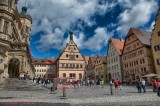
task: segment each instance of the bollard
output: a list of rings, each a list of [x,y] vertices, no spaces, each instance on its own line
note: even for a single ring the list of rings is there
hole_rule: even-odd
[[[66,89],[67,88],[63,87],[63,97],[66,97]]]

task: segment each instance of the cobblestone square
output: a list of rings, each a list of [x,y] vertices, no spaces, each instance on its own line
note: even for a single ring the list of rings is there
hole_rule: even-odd
[[[62,89],[60,89],[56,90],[56,94],[49,94],[50,90],[32,91],[0,91],[0,101],[1,103],[10,102],[18,102],[41,103],[48,103],[48,106],[50,106],[49,103],[54,104],[65,106],[71,105],[86,106],[98,106],[113,105],[117,106],[128,105],[148,105],[146,106],[152,105],[156,105],[158,106],[160,102],[160,99],[154,91],[153,93],[151,87],[147,87],[147,92],[145,93],[137,93],[137,90],[135,86],[122,86],[122,89],[115,90],[114,86],[113,89],[113,91],[114,95],[111,95],[110,92],[110,87],[107,85],[105,85],[104,88],[100,88],[96,86],[91,87],[85,86],[78,87],[75,89],[67,89],[66,92],[66,98],[64,99],[62,99],[63,93]]]

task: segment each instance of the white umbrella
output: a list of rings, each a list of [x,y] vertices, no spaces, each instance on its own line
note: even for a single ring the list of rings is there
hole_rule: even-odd
[[[160,77],[160,75],[152,73],[150,74],[145,75],[142,77]]]

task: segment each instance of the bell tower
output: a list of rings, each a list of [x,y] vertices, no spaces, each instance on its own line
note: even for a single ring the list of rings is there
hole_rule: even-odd
[[[28,13],[27,15],[27,10],[26,3],[25,1],[25,6],[22,7],[22,12],[20,14],[20,19],[22,24],[21,29],[21,35],[24,43],[26,43],[30,45],[30,35],[31,29],[32,19],[30,15]]]

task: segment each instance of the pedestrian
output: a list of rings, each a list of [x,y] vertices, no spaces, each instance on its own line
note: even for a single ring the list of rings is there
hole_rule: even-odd
[[[140,78],[137,82],[136,87],[137,85],[138,93],[141,93],[141,84],[142,86]]]
[[[110,87],[111,95],[113,95],[113,91],[112,88],[114,80],[112,79],[110,82]]]
[[[114,83],[115,89],[118,89],[118,80],[115,80]]]
[[[121,87],[122,81],[121,80],[118,80],[119,89],[121,90],[123,88]]]
[[[144,79],[143,78],[141,82],[142,84],[143,93],[146,93],[146,84]]]
[[[92,87],[92,80],[89,81],[90,87]]]
[[[100,79],[98,79],[97,82],[97,86],[100,87]]]
[[[77,80],[77,84],[79,88],[80,86],[80,80]]]
[[[47,89],[48,80],[46,80],[44,81],[45,85],[44,85]]]
[[[157,92],[158,83],[155,79],[152,84],[153,86],[153,92]]]
[[[104,80],[101,80],[100,82],[102,89],[104,86]]]

